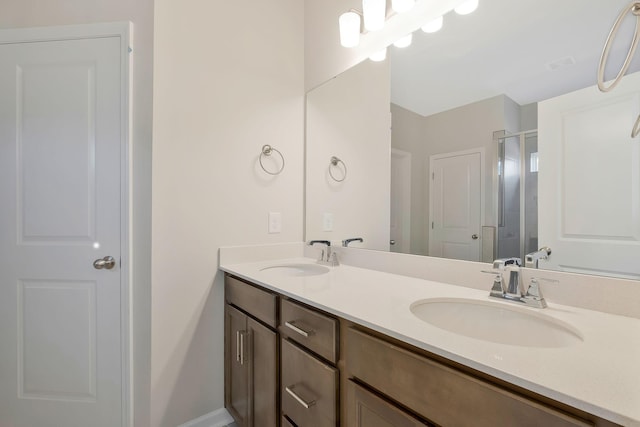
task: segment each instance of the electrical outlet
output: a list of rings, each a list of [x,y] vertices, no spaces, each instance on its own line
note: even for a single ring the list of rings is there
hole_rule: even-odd
[[[282,217],[280,212],[270,212],[269,215],[269,219],[268,232],[271,234],[276,234],[281,232],[282,230]]]
[[[331,213],[324,213],[323,218],[323,231],[333,231],[333,214]]]

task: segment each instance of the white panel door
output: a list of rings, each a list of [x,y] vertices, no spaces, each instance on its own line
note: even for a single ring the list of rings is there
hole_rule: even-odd
[[[473,151],[431,156],[430,161],[431,180],[430,185],[430,211],[429,256],[433,256],[472,261],[480,261],[482,169],[482,156],[480,151]]]
[[[411,252],[410,234],[411,230],[411,153],[395,149],[391,149],[391,176],[390,207],[390,248],[392,252],[407,253]]]
[[[539,246],[550,246],[553,252],[548,262],[543,267],[567,271],[618,276],[639,279],[640,272],[640,138],[632,139],[630,135],[633,124],[640,111],[640,72],[626,77],[612,93],[601,93],[594,86],[539,103],[539,160]]]
[[[121,49],[119,36],[93,39],[6,44],[0,47],[0,427],[114,427],[122,424],[121,270],[119,265],[121,245]],[[97,270],[92,263],[106,256],[112,256],[117,262],[114,268]]]

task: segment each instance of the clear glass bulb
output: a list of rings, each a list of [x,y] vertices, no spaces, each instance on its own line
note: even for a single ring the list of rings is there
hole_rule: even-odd
[[[434,33],[442,29],[443,25],[443,16],[441,16],[427,23],[423,26],[420,28],[426,33]]]
[[[462,15],[466,15],[471,13],[476,10],[479,4],[479,0],[467,0],[454,9],[457,14]]]

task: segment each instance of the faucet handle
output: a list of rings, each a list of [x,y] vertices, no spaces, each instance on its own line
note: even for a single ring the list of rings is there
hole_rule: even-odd
[[[547,306],[546,302],[543,296],[539,281],[554,283],[559,283],[559,281],[554,279],[540,278],[533,277],[530,279],[530,283],[525,295],[524,298],[529,301],[534,301],[536,306],[540,308],[546,308]]]
[[[502,297],[505,294],[506,290],[503,279],[502,274],[503,270],[499,269],[492,270],[481,270],[482,273],[489,274],[495,274],[494,281],[492,287],[490,291],[490,296]]]

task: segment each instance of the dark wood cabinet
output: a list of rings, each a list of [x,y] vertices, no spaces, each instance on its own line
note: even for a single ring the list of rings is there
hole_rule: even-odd
[[[279,410],[278,399],[279,377],[278,332],[237,307],[228,303],[225,306],[225,406],[236,422],[238,427],[277,427],[279,423]],[[244,306],[242,298],[234,301],[240,306]],[[252,305],[255,300],[252,296],[246,300]],[[247,283],[242,286],[251,287]]]
[[[347,385],[348,425],[355,427],[429,427],[430,425],[410,414],[392,403],[350,380]]]

